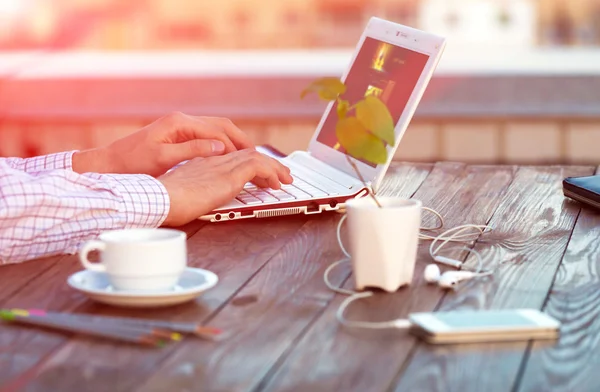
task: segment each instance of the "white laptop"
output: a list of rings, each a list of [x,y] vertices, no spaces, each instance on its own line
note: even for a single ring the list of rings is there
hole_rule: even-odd
[[[442,55],[446,42],[444,38],[377,18],[371,18],[359,41],[349,67],[341,78],[348,88],[342,97],[353,103],[368,94],[375,94],[386,103],[395,122],[395,146],[387,145],[388,159],[385,164],[373,165],[355,160],[356,164],[366,183],[365,187],[340,149],[335,133],[337,115],[334,101],[328,105],[306,151],[296,151],[285,157],[270,148],[259,147],[260,151],[277,159],[290,168],[294,180],[292,185],[283,185],[281,190],[262,189],[250,183],[233,201],[199,218],[213,222],[218,222],[242,219],[270,217],[297,214],[316,214],[340,209],[348,199],[367,196],[369,191],[377,192],[394,154]]]

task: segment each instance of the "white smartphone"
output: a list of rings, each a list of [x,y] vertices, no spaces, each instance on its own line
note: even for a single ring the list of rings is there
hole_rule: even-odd
[[[555,339],[559,337],[560,331],[560,322],[536,309],[513,309],[509,310],[483,310],[473,311],[469,310],[425,313],[415,313],[408,316],[411,326],[410,331],[430,343],[467,343],[526,340],[535,339]]]

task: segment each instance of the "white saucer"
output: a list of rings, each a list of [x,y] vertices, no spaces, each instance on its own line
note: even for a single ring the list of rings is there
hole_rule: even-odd
[[[181,276],[175,288],[163,291],[122,291],[113,289],[105,273],[86,270],[80,271],[70,276],[67,281],[72,288],[82,292],[95,301],[111,305],[126,307],[161,307],[179,304],[192,300],[205,291],[215,286],[218,281],[218,276],[209,271],[201,269],[188,267]]]

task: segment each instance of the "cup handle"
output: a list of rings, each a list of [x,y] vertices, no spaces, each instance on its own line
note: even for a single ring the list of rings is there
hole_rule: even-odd
[[[88,255],[91,251],[95,250],[104,251],[107,245],[103,242],[95,240],[91,240],[84,244],[79,252],[79,257],[80,261],[85,268],[92,271],[99,272],[106,272],[106,266],[100,263],[91,263],[88,259]]]

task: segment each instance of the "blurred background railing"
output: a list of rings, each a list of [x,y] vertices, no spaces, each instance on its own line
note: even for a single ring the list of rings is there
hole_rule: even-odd
[[[314,99],[299,100],[299,91],[318,76],[340,76],[369,17],[374,15],[448,36],[449,46],[396,155],[396,159],[419,161],[452,160],[487,163],[597,163],[600,127],[600,0],[245,0],[223,0],[219,2],[172,0],[0,0],[0,156],[28,156],[75,148],[81,149],[102,145],[131,132],[171,111],[230,117],[258,143],[269,143],[287,153],[306,147],[325,106]]]

